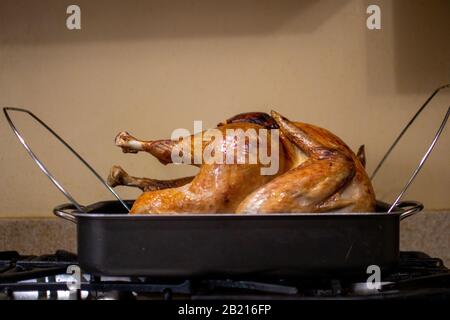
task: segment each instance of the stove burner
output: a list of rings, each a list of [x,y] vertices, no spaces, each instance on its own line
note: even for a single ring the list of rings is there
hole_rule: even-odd
[[[315,299],[392,299],[427,298],[450,299],[450,271],[445,267],[440,259],[432,258],[422,252],[401,252],[398,271],[383,277],[380,289],[368,289],[365,282],[355,282],[349,279],[297,279],[265,281],[227,279],[223,280],[214,280],[204,279],[160,280],[143,277],[100,277],[82,273],[77,290],[70,290],[68,284],[73,284],[76,279],[67,272],[69,266],[77,266],[77,256],[65,251],[58,251],[54,254],[41,256],[22,256],[13,251],[0,252],[0,299],[95,299],[180,299]]]

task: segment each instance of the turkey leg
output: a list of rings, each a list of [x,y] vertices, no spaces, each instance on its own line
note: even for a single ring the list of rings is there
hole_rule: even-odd
[[[173,148],[176,144],[176,142],[171,140],[161,140],[147,141],[139,140],[132,136],[127,132],[123,131],[125,132],[121,132],[116,136],[115,141],[116,146],[121,147],[124,153],[136,153],[142,151],[148,152],[157,158],[161,163],[165,164],[172,163],[171,154]]]
[[[131,176],[123,169],[119,166],[113,166],[110,171],[107,181],[108,185],[112,187],[121,186],[125,186],[136,187],[140,189],[145,192],[150,191],[179,187],[191,182],[194,177],[185,177],[177,179],[169,180],[161,180],[145,178],[140,178]]]

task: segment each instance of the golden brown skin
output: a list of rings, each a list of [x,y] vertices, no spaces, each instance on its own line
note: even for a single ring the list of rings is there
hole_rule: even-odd
[[[170,188],[162,190],[144,192],[135,202],[130,213],[185,213],[189,212],[198,213],[226,213],[235,212],[237,207],[246,196],[256,189],[274,178],[274,175],[261,175],[260,170],[263,165],[259,163],[253,164],[204,164],[200,165],[200,171],[191,182],[177,188]],[[218,128],[222,133],[225,138],[225,129],[253,129],[257,132],[264,127],[258,124],[246,122],[222,124]],[[284,172],[284,155],[280,154],[280,172]],[[159,150],[166,150],[161,153],[161,157],[167,162],[167,150],[158,146]],[[248,141],[244,152],[248,153]],[[226,139],[224,139],[224,150],[225,148]],[[153,147],[157,145],[152,141]],[[204,148],[209,144],[206,142]],[[142,151],[147,151],[143,147]],[[284,152],[281,148],[280,153]],[[151,154],[155,155],[155,151]]]
[[[237,207],[237,213],[268,213],[335,212],[339,211],[348,212],[372,212],[375,208],[375,195],[369,179],[361,162],[343,141],[327,130],[308,124],[297,122],[292,122],[273,111],[272,116],[279,126],[282,133],[281,138],[286,150],[286,155],[292,160],[292,167],[286,172],[253,192]]]
[[[364,169],[364,150],[360,149],[357,157],[343,141],[325,129],[299,122],[292,122],[275,112],[270,115],[255,112],[238,115],[217,126],[225,137],[225,129],[280,129],[279,168],[277,175],[261,175],[261,164],[200,164],[200,171],[194,178],[190,177],[166,181],[132,177],[119,167],[113,167],[107,182],[112,186],[125,185],[138,187],[145,191],[134,203],[130,213],[279,213],[344,211],[345,212],[370,212],[375,210],[375,196],[369,179]],[[116,144],[125,152],[147,151],[164,164],[170,163],[172,149],[180,143],[172,140],[140,141],[123,131],[116,138]],[[210,142],[203,142],[204,149]]]

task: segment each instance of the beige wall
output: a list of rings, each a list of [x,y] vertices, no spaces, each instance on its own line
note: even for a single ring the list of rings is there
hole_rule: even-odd
[[[339,1],[211,0],[175,1],[76,1],[82,8],[82,31],[68,31],[65,27],[65,8],[74,1],[0,1],[0,106],[25,106],[44,119],[64,137],[105,176],[112,164],[122,164],[131,174],[157,178],[175,177],[194,172],[192,168],[173,166],[164,167],[148,155],[122,154],[112,141],[119,130],[127,130],[140,138],[166,138],[175,127],[192,128],[192,120],[202,120],[210,126],[238,112],[276,109],[290,118],[312,123],[328,128],[340,136],[354,149],[366,143],[369,173],[401,128],[436,86],[449,82],[450,60],[450,1]],[[0,188],[0,217],[48,216],[53,206],[66,201],[39,171],[16,141],[2,116],[0,123],[0,170],[2,182]],[[419,159],[449,104],[449,92],[439,96],[409,134],[375,182],[378,198],[388,200],[394,197]],[[15,116],[26,137],[52,170],[83,204],[110,197],[65,151],[25,117]],[[447,129],[426,166],[406,197],[423,201],[428,209],[450,208],[449,130]],[[382,31],[369,31],[365,28],[366,6],[373,3],[382,7]],[[135,197],[138,192],[120,189],[123,197]]]

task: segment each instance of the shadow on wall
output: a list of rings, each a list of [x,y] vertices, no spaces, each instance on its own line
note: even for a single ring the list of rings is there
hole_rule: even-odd
[[[394,92],[403,94],[416,93],[429,93],[437,87],[450,82],[450,0],[397,0],[395,1],[378,1],[381,8],[382,18],[382,29],[378,31],[366,30],[368,92],[372,94],[386,94]],[[389,69],[389,76],[380,73]],[[367,6],[374,1],[366,1]]]
[[[65,23],[67,6],[74,2],[57,0],[31,1],[1,0],[0,5],[0,35],[3,43],[23,43],[27,44],[72,41],[88,41],[133,40],[143,38],[212,37],[268,34],[287,24],[295,17],[298,22],[292,26],[287,26],[286,31],[294,33],[312,32],[337,11],[347,0],[320,1],[314,0],[204,0],[132,0],[128,1],[118,0],[80,0],[75,2],[81,7],[82,23],[82,31],[68,38]],[[298,15],[302,15],[302,19],[298,19]]]
[[[450,1],[446,0],[432,0],[425,1],[413,0],[397,0],[393,2],[395,41],[396,85],[397,89],[400,93],[427,92],[431,89],[450,82]]]

